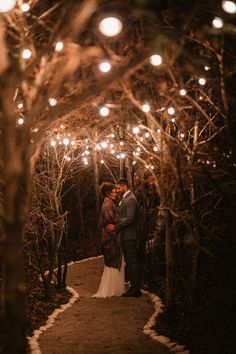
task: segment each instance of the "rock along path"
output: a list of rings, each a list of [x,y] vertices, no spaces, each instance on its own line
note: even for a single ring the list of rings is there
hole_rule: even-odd
[[[39,343],[42,354],[140,354],[166,354],[171,352],[168,349],[158,342],[152,339],[143,332],[143,328],[155,311],[153,305],[151,298],[147,295],[143,295],[138,298],[133,298],[115,297],[103,299],[99,298],[92,298],[91,295],[97,291],[102,273],[103,267],[103,258],[99,257],[71,265],[68,269],[68,285],[77,291],[80,297],[73,305],[58,315],[53,326],[39,336]]]

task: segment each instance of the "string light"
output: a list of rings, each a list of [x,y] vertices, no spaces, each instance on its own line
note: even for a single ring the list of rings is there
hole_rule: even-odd
[[[21,6],[21,10],[24,12],[28,12],[30,9],[30,5],[27,3],[23,3]]]
[[[169,107],[167,110],[167,111],[170,115],[174,115],[175,114],[175,110],[174,107]]]
[[[102,141],[101,143],[101,147],[105,149],[108,147],[108,143],[106,141]]]
[[[108,62],[103,62],[99,64],[99,67],[100,71],[101,71],[105,73],[109,72],[111,68],[111,64]]]
[[[213,27],[217,29],[221,29],[223,27],[224,23],[222,19],[218,17],[215,17],[212,22]]]
[[[23,118],[19,118],[17,121],[19,125],[22,125],[24,123],[24,119]]]
[[[7,12],[13,9],[16,4],[17,0],[3,0],[5,1],[0,1],[0,12],[5,13],[3,12]]]
[[[108,17],[101,20],[101,22],[99,24],[99,31],[104,35],[108,37],[113,37],[117,35],[121,32],[122,28],[123,27],[121,22],[118,18],[114,17]]]
[[[22,51],[22,55],[23,59],[27,60],[28,59],[32,56],[32,51],[29,49],[25,49]]]
[[[49,98],[49,100],[48,101],[51,106],[56,106],[57,102],[58,101],[54,98]],[[64,126],[61,126],[61,128],[64,128]]]
[[[160,55],[154,54],[156,55],[152,55],[150,58],[150,61],[153,66],[160,66],[158,65],[162,64],[163,59],[162,58]]]
[[[124,159],[126,157],[125,153],[121,153],[120,156],[120,158]]]
[[[50,144],[52,147],[56,146],[56,141],[54,140],[53,139],[50,143]]]
[[[22,109],[23,107],[23,103],[20,103],[17,105],[18,109]]]
[[[104,164],[104,160],[103,159],[99,161],[101,162],[99,163]]]
[[[140,131],[141,130],[137,127],[134,127],[132,130],[134,134],[138,134]]]
[[[65,145],[69,145],[70,142],[68,138],[64,138],[63,141],[64,146]]]
[[[153,151],[157,152],[158,151],[158,147],[156,146],[154,146],[153,149]]]
[[[175,118],[171,118],[171,122],[175,123],[173,122],[175,122]]]
[[[55,51],[58,52],[62,51],[64,47],[64,45],[62,41],[58,41],[55,45]]]
[[[146,113],[150,111],[150,105],[148,104],[143,104],[142,107],[143,112],[147,112]]]
[[[224,11],[230,14],[235,14],[236,12],[236,4],[234,2],[230,1],[222,1],[222,7]]]
[[[179,93],[181,96],[185,96],[187,93],[188,92],[184,89],[180,89]]]
[[[206,65],[205,64],[204,69],[205,71],[209,71],[210,69],[210,67]]]
[[[100,108],[99,112],[101,116],[105,117],[109,115],[110,111],[108,107],[104,106]]]
[[[200,85],[204,86],[206,83],[206,79],[202,78],[198,78],[200,79],[198,81]]]

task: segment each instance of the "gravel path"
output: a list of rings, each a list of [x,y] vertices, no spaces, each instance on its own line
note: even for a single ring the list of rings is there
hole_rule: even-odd
[[[100,257],[69,266],[68,285],[76,290],[80,297],[74,304],[58,316],[53,326],[41,335],[39,339],[39,344],[43,354],[141,354],[164,354],[171,353],[164,346],[143,333],[143,328],[155,310],[149,295],[143,295],[139,298],[133,298],[115,297],[106,299],[92,298],[91,295],[97,291],[102,273],[103,265],[103,258]]]

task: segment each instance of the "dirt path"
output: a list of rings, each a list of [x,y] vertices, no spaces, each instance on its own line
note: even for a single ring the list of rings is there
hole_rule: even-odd
[[[143,333],[143,328],[155,310],[149,295],[143,295],[139,298],[133,298],[115,297],[106,299],[92,298],[91,295],[97,291],[103,267],[103,258],[99,257],[88,261],[69,266],[68,285],[76,290],[79,294],[80,298],[70,307],[58,316],[53,326],[41,335],[39,339],[39,344],[43,354],[130,354],[134,353],[139,354],[164,354],[171,353],[164,346]]]

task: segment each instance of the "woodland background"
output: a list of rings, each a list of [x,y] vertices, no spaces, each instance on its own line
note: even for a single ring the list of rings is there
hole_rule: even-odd
[[[36,327],[55,306],[67,299],[68,295],[65,291],[67,265],[68,261],[99,254],[99,238],[96,226],[100,206],[99,185],[104,180],[114,181],[121,176],[126,176],[138,198],[140,214],[140,258],[142,262],[143,287],[156,292],[165,304],[165,311],[158,319],[157,330],[188,346],[192,353],[219,353],[230,354],[235,352],[234,324],[235,316],[235,185],[236,179],[235,100],[235,14],[225,12],[220,1],[129,0],[124,3],[119,1],[50,1],[30,0],[30,10],[22,11],[23,1],[19,1],[11,11],[0,14],[0,144],[1,290],[1,314],[3,353],[26,353],[26,334]],[[115,37],[106,37],[97,30],[101,19],[110,15],[119,17],[123,25],[121,33]],[[99,71],[99,64],[106,60],[112,65],[109,72]],[[150,56],[159,54],[160,65],[151,65]],[[100,109],[104,106],[110,110],[107,116],[101,116]],[[218,27],[211,24],[215,17],[223,21]],[[30,56],[26,58],[23,54],[24,49],[30,50]],[[58,51],[57,42],[63,43]],[[42,286],[37,279],[42,276]]]

